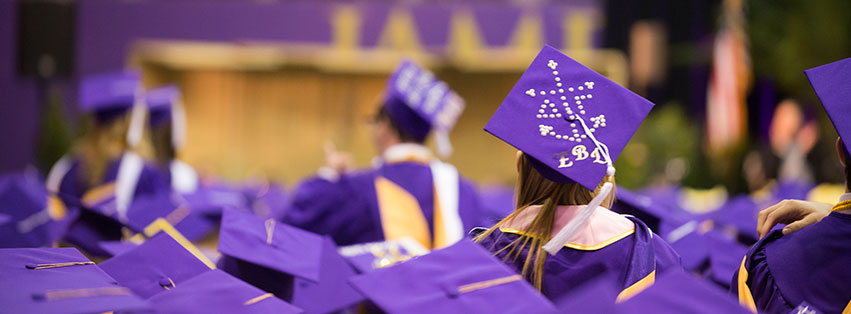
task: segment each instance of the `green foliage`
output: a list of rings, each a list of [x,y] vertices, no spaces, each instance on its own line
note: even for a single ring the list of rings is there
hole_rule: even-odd
[[[753,70],[757,77],[773,77],[782,89],[794,97],[811,99],[814,95],[802,71],[806,69],[845,58],[851,57],[851,0],[825,0],[811,1],[789,0],[752,0],[747,2],[747,31],[749,36],[751,57],[753,61]]]
[[[699,151],[701,144],[698,127],[691,121],[681,106],[674,104],[668,104],[653,109],[619,157],[616,163],[618,184],[628,188],[643,187],[652,184],[657,184],[677,182],[694,172],[700,157]]]

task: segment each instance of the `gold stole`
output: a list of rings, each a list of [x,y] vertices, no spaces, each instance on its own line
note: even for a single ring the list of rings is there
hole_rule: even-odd
[[[440,248],[449,245],[446,240],[442,217],[436,190],[434,193],[435,197],[434,204],[434,238],[433,243],[427,222],[416,198],[397,184],[383,177],[376,177],[375,185],[381,221],[385,240],[395,240],[407,237],[412,238],[428,249]]]

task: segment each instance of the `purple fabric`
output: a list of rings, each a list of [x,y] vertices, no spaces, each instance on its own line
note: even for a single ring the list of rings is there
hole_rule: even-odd
[[[98,244],[104,251],[108,252],[108,256],[112,257],[130,251],[139,246],[139,244],[134,243],[130,242],[120,241],[103,241]]]
[[[710,255],[709,240],[705,235],[696,232],[692,232],[671,243],[672,248],[682,257],[682,265],[684,269],[690,272],[702,272],[708,264]]]
[[[194,193],[181,196],[193,209],[198,211],[216,221],[220,219],[224,209],[228,208],[232,209],[247,210],[252,207],[249,201],[238,187],[233,186],[220,182],[214,183],[202,183]]]
[[[235,188],[243,195],[244,205],[234,205],[231,207],[243,206],[245,210],[253,213],[257,216],[263,218],[272,218],[278,220],[282,220],[289,203],[289,196],[284,186],[278,183],[266,181],[261,181],[257,182],[250,182]]]
[[[88,262],[90,261],[74,248],[44,248],[42,249],[0,249],[0,287],[4,287],[0,297],[0,310],[9,313],[34,313],[57,314],[70,313],[72,308],[74,313],[99,313],[117,311],[143,312],[149,308],[148,304],[133,294],[120,295],[49,299],[44,298],[47,291],[98,288],[113,288],[118,287],[115,281],[94,264],[70,266],[45,269],[31,269],[38,264],[77,262]]]
[[[141,88],[141,80],[140,73],[133,71],[124,71],[94,75],[81,80],[80,87],[79,103],[81,111],[86,112],[91,112],[111,109],[128,108],[133,105],[137,93]]]
[[[467,292],[460,292],[461,286],[512,276],[514,272],[479,246],[468,240],[462,240],[452,246],[432,252],[409,261],[352,278],[351,283],[370,300],[387,313],[548,313],[554,311],[553,305],[522,279]]]
[[[130,288],[135,294],[146,299],[158,293],[178,286],[188,279],[210,270],[207,266],[170,236],[165,233],[160,233],[134,249],[111,258],[98,265],[101,269],[118,281],[120,285]]]
[[[735,298],[725,293],[720,289],[696,278],[691,274],[683,272],[673,272],[657,277],[655,284],[632,298],[618,305],[622,313],[736,313],[746,314],[751,312],[740,306]]]
[[[791,234],[783,236],[778,230],[767,236],[749,251],[746,264],[749,274],[748,283],[758,308],[767,310],[788,312],[796,305],[804,301],[827,313],[840,313],[851,299],[851,273],[846,271],[847,261],[851,259],[851,252],[847,239],[851,238],[851,216],[834,212],[820,222]]]
[[[97,0],[81,2],[77,8],[77,30],[78,38],[76,54],[77,69],[84,75],[103,71],[123,65],[134,41],[139,38],[178,39],[208,41],[277,41],[303,43],[329,43],[332,37],[330,18],[332,13],[327,4],[320,2],[274,3],[246,3],[235,1],[198,2],[194,1],[155,1],[121,2]]]
[[[262,219],[253,215],[235,210],[226,210],[223,216],[218,245],[219,250],[222,254],[247,261],[256,265],[316,282],[320,280],[320,261],[322,253],[322,237],[318,235],[281,223],[274,223],[271,244],[267,244],[267,223]]]
[[[555,304],[560,313],[606,313],[615,314],[620,312],[615,303],[619,289],[613,283],[617,281],[608,274],[604,273],[597,273],[587,281],[583,283],[564,296],[554,301]]]
[[[331,313],[353,305],[365,298],[346,282],[351,277],[356,275],[355,269],[337,252],[337,248],[333,241],[326,237],[322,243],[322,253],[320,264],[320,276],[318,282],[313,282],[300,278],[296,278],[293,294],[292,304],[304,309],[308,313]]]
[[[426,4],[412,5],[410,13],[417,30],[418,38],[420,42],[426,49],[435,50],[442,49],[449,43],[451,19],[453,10],[449,7],[441,5]]]
[[[46,190],[44,183],[35,172],[23,172],[19,173],[8,173],[0,176],[0,213],[5,217],[6,221],[0,223],[0,247],[39,247],[50,246],[59,240],[79,214],[79,208],[72,206],[66,208],[64,217],[52,217],[47,208],[50,195]]]
[[[729,200],[718,209],[708,214],[718,227],[729,226],[736,230],[740,238],[744,238],[746,244],[750,244],[755,243],[759,238],[756,230],[757,222],[757,216],[760,209],[757,204],[753,201],[749,195],[740,195]]]
[[[263,295],[265,292],[219,270],[212,270],[194,277],[169,290],[164,291],[152,297],[149,301],[158,313],[180,314],[201,313],[218,314],[242,313],[269,314],[288,314],[303,313],[302,310],[275,297],[265,298],[254,303],[247,302]]]
[[[851,152],[851,126],[848,122],[851,117],[851,106],[848,102],[851,97],[851,88],[847,87],[851,79],[851,57],[810,69],[806,70],[805,73],[817,95],[822,103],[837,132],[845,145],[847,152]]]
[[[348,245],[360,243],[383,241],[384,238],[374,181],[378,176],[382,176],[400,186],[416,198],[432,231],[433,226],[434,188],[430,169],[427,165],[411,162],[386,164],[377,169],[364,170],[344,175],[336,183],[318,178],[307,179],[296,188],[293,197],[293,201],[284,221],[297,227],[317,233],[331,236],[337,245]],[[475,187],[465,179],[461,177],[459,187],[459,212],[465,231],[481,225],[480,205]]]
[[[307,179],[299,184],[293,193],[293,200],[284,218],[284,222],[315,233],[331,236],[335,243],[339,245],[348,245],[360,243],[380,241],[384,239],[374,184],[376,174],[374,170],[365,170],[341,176],[339,180],[335,182],[328,181],[317,177]]]
[[[592,156],[596,152],[594,143],[588,138],[581,138],[585,133],[580,122],[571,118],[581,117],[597,139],[607,146],[613,163],[652,107],[652,103],[570,58],[550,46],[545,46],[509,93],[486,126],[485,130],[530,156],[537,170],[548,179],[561,183],[576,182],[589,189],[595,189],[606,173],[604,158]]]
[[[505,46],[509,44],[511,39],[515,33],[515,29],[523,12],[522,8],[514,5],[504,4],[483,4],[485,5],[475,6],[472,11],[477,26],[485,45],[492,46]]]
[[[589,269],[596,269],[601,265],[611,273],[616,282],[612,283],[621,291],[642,279],[658,268],[658,273],[672,269],[680,268],[680,262],[679,257],[658,235],[652,236],[646,226],[638,220],[631,218],[635,225],[635,233],[627,237],[600,249],[592,251],[587,251],[564,248],[557,255],[547,257],[544,267],[544,277],[541,292],[551,300],[558,300],[577,287],[577,282],[584,282]],[[504,233],[497,230],[479,243],[491,252],[497,252],[519,237],[515,234]],[[529,253],[527,247],[523,247],[519,258],[506,261],[516,272],[521,273],[524,262]],[[501,260],[505,260],[507,252],[503,251],[495,255]]]

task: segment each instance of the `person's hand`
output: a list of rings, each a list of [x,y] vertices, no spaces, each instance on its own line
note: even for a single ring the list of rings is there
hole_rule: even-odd
[[[352,157],[348,152],[338,151],[333,143],[329,141],[325,143],[324,147],[325,153],[326,163],[326,167],[327,167],[333,170],[338,174],[343,174],[352,169],[353,165],[353,161]]]
[[[799,200],[794,200],[788,199],[780,202],[759,212],[758,218],[757,231],[760,238],[764,237],[777,223],[786,224],[788,225],[781,230],[784,235],[794,232],[814,223],[818,222],[830,213],[832,206],[831,204]]]

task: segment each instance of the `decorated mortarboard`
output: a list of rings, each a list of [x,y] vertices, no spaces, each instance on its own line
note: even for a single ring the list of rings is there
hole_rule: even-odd
[[[0,287],[4,288],[0,296],[0,311],[7,313],[99,313],[115,311],[141,312],[149,309],[148,304],[133,294],[130,289],[118,285],[113,279],[75,249],[71,248],[25,248],[21,249],[0,249]]]
[[[223,255],[219,262],[219,268],[287,301],[291,301],[298,306],[320,312],[332,311],[352,304],[362,299],[344,280],[356,273],[337,252],[334,243],[327,238],[269,219],[263,219],[248,213],[229,209],[224,212],[218,243],[219,250]],[[334,295],[334,299],[328,299],[327,295]]]
[[[652,103],[563,54],[550,46],[545,46],[517,82],[485,127],[486,131],[523,152],[535,169],[548,179],[558,183],[575,182],[591,190],[595,190],[607,174],[613,176],[615,172],[613,163],[653,106]],[[574,219],[555,235],[543,248],[553,255],[564,246],[614,188],[612,182],[605,182],[596,196],[579,215],[580,219]]]
[[[435,130],[438,152],[444,156],[451,154],[452,149],[449,142],[448,133],[454,126],[465,107],[463,99],[450,89],[447,84],[439,80],[429,71],[422,68],[410,60],[403,60],[391,75],[386,86],[385,98],[383,106],[391,119],[407,134],[421,141],[426,139],[431,130]]]
[[[361,273],[369,272],[375,269],[391,266],[408,260],[417,256],[427,254],[429,251],[418,242],[410,238],[406,238],[384,241],[358,244],[342,247],[339,250],[340,254],[345,257],[356,270]]]
[[[550,180],[560,183],[576,182],[591,190],[596,189],[607,172],[606,154],[613,163],[653,106],[649,101],[588,68],[549,46],[545,46],[509,93],[484,129],[490,133],[522,151],[534,160],[535,168]]]
[[[220,313],[227,314],[234,313],[279,314],[302,313],[301,309],[277,298],[273,295],[255,287],[228,274],[219,270],[212,270],[196,276],[169,290],[152,296],[149,301],[158,313],[168,314],[189,313],[206,313],[211,314]]]
[[[556,311],[552,304],[519,275],[479,245],[468,240],[462,240],[453,245],[393,266],[381,269],[351,278],[351,283],[371,301],[387,313],[546,313]]]
[[[847,123],[851,120],[851,80],[851,57],[806,70],[805,73],[821,102],[846,148],[846,153],[851,153],[851,124]]]
[[[0,247],[38,247],[49,246],[59,240],[76,217],[78,213],[76,207],[67,208],[61,199],[46,190],[44,183],[35,175],[27,173],[13,173],[0,176],[0,214],[6,217],[6,223],[0,223]]]
[[[168,85],[147,91],[145,95],[149,113],[149,123],[152,127],[170,123],[171,127],[172,141],[172,145],[177,149],[182,147],[185,141],[186,127],[186,119],[184,109],[180,100],[181,94],[177,86],[173,85]]]
[[[740,306],[734,296],[711,284],[697,279],[694,275],[678,271],[672,271],[657,278],[655,284],[632,298],[618,305],[618,309],[623,313],[750,313],[750,311]]]
[[[102,262],[99,267],[118,281],[120,285],[130,288],[134,293],[144,298],[148,298],[162,291],[171,289],[189,279],[211,269],[197,257],[169,235],[165,233],[160,233],[135,248]]]

